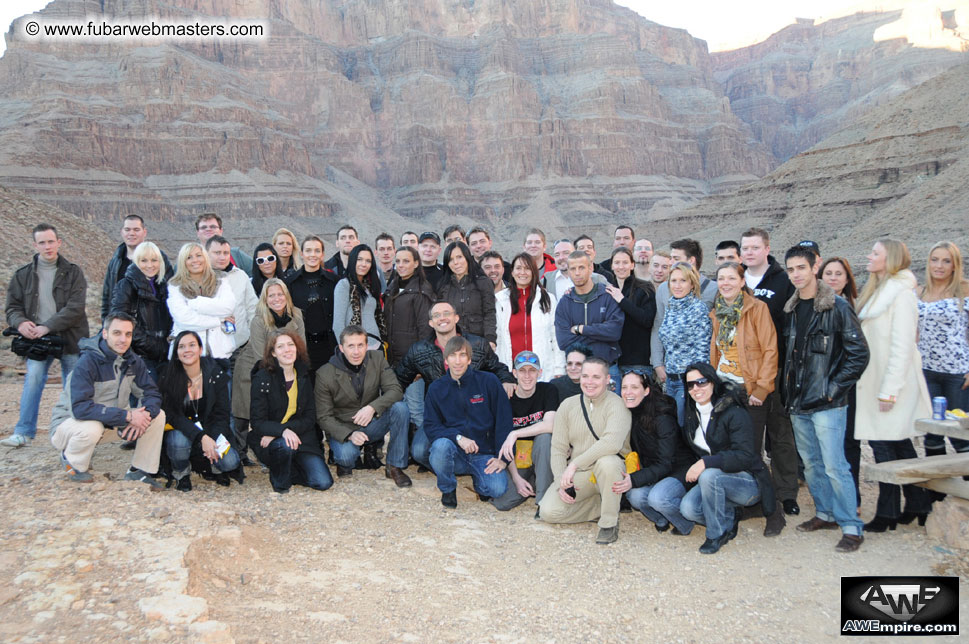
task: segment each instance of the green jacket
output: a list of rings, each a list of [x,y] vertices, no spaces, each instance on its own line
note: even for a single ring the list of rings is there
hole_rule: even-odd
[[[37,288],[37,269],[38,255],[35,255],[32,261],[15,272],[8,287],[5,310],[7,324],[15,329],[25,321],[31,321],[39,325],[48,326],[51,334],[60,336],[64,343],[64,354],[79,354],[79,339],[89,336],[89,328],[85,310],[87,283],[81,268],[58,255],[53,286],[53,295],[56,305],[56,313],[48,320],[36,319],[39,303],[39,296]]]
[[[318,424],[329,438],[345,442],[351,434],[361,428],[352,421],[352,417],[364,406],[369,405],[375,409],[376,417],[384,413],[395,403],[403,399],[403,392],[395,374],[381,351],[371,350],[366,353],[362,366],[363,372],[362,395],[358,396],[352,381],[353,374],[345,364],[342,353],[338,351],[327,364],[323,365],[317,372],[315,388],[315,399]]]

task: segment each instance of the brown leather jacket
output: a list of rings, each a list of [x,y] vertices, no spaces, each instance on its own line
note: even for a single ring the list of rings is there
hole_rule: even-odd
[[[767,304],[748,293],[744,293],[744,299],[734,341],[738,349],[740,367],[748,396],[754,396],[763,401],[774,390],[778,367],[778,355],[776,331]],[[711,339],[710,362],[716,369],[720,359],[720,352],[716,342],[720,324],[713,308],[710,313],[713,327]]]

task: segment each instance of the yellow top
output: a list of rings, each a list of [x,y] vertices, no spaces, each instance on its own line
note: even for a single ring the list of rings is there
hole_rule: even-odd
[[[294,379],[293,383],[288,392],[287,391],[288,403],[286,413],[280,423],[285,423],[296,413],[297,407],[298,388],[296,379]]]

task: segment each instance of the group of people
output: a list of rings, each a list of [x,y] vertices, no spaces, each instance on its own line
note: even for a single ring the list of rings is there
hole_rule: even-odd
[[[616,541],[621,510],[639,510],[660,532],[687,535],[698,522],[707,530],[701,553],[715,553],[735,536],[742,516],[766,516],[764,536],[780,535],[788,516],[797,514],[800,467],[817,513],[797,530],[841,529],[838,551],[857,551],[865,532],[894,530],[898,523],[924,522],[936,496],[920,487],[880,484],[875,518],[862,522],[858,481],[861,440],[869,440],[877,462],[914,457],[914,419],[930,415],[930,395],[946,396],[950,408],[966,408],[969,389],[969,291],[958,247],[943,241],[931,248],[925,282],[918,286],[906,245],[890,238],[876,242],[868,258],[868,280],[859,292],[848,260],[822,256],[818,244],[805,240],[774,259],[767,230],[752,228],[715,246],[716,269],[704,277],[702,246],[688,237],[659,250],[624,224],[616,227],[610,257],[597,264],[594,240],[585,235],[548,244],[542,230],[531,229],[510,262],[494,249],[487,229],[450,226],[443,232],[379,234],[370,248],[349,224],[337,230],[337,250],[326,260],[324,239],[280,229],[250,255],[228,242],[217,214],[203,214],[195,221],[197,240],[181,246],[173,266],[138,216],[127,216],[102,285],[100,332],[89,337],[84,273],[60,254],[61,239],[52,225],[34,227],[35,259],[14,274],[6,297],[7,322],[30,348],[18,424],[1,445],[28,445],[35,436],[40,396],[53,359],[60,359],[65,384],[51,419],[51,440],[71,481],[90,482],[89,462],[99,440],[121,440],[135,452],[125,478],[190,491],[192,471],[223,486],[243,482],[252,455],[267,468],[272,489],[283,494],[296,484],[323,491],[354,469],[381,466],[398,487],[410,487],[409,464],[434,471],[444,507],[456,507],[457,475],[470,475],[477,495],[503,512],[535,498],[537,519],[558,523],[598,520],[597,544]],[[926,454],[945,454],[944,438],[928,435]],[[951,440],[954,450],[969,451],[969,442]]]

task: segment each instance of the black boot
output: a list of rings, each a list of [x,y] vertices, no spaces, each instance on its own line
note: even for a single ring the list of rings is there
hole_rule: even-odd
[[[363,468],[368,469],[375,470],[383,467],[383,463],[381,462],[377,453],[377,445],[370,443],[366,443],[363,452]]]
[[[240,464],[236,469],[226,473],[228,477],[234,480],[239,484],[243,484],[246,477],[244,470],[244,466]]]
[[[905,525],[911,524],[913,520],[918,519],[918,526],[924,526],[927,518],[928,513],[919,513],[904,511],[898,519],[897,523]]]
[[[188,492],[192,490],[192,486],[190,478],[190,474],[186,474],[183,478],[175,480],[175,490],[183,492]]]
[[[890,519],[876,515],[873,520],[863,526],[866,532],[880,533],[888,530],[896,531],[897,523],[897,519]]]

